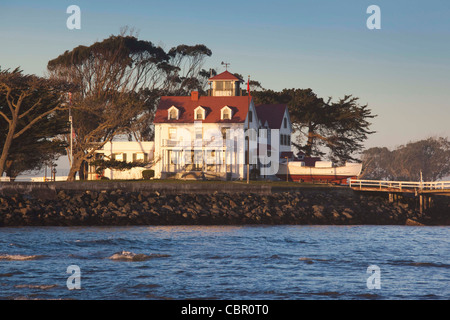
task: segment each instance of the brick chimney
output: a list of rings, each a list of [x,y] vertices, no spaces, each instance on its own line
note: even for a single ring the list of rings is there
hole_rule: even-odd
[[[197,91],[191,91],[191,100],[194,101],[198,101],[199,96],[199,92]]]

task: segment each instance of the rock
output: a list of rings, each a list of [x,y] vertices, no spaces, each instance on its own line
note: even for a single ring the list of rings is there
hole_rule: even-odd
[[[410,226],[424,226],[424,224],[418,222],[418,221],[408,218],[409,219],[406,219],[405,225]]]
[[[441,200],[437,199],[433,214],[428,211],[422,216],[417,213],[415,202],[406,200],[404,205],[389,204],[386,199],[374,196],[346,195],[335,196],[319,190],[300,194],[284,192],[263,195],[247,193],[231,194],[219,192],[208,194],[198,194],[190,193],[168,194],[153,191],[131,192],[124,190],[98,191],[75,191],[59,190],[54,199],[42,199],[31,193],[20,194],[16,192],[9,194],[0,194],[0,226],[43,225],[87,225],[92,223],[97,225],[150,224],[251,224],[255,223],[274,224],[355,224],[386,224],[427,225],[450,224],[446,214],[450,208],[447,198]]]
[[[334,219],[338,219],[340,216],[340,214],[334,209],[333,208],[332,214]]]
[[[83,216],[88,216],[88,214],[86,208],[83,208],[83,207],[79,209],[80,211],[80,215]]]
[[[121,197],[116,201],[116,202],[118,206],[122,207],[127,203],[125,198]]]
[[[116,209],[119,207],[115,204],[117,203],[111,202],[109,202],[107,207],[110,209]]]
[[[314,216],[320,219],[324,219],[325,218],[323,214],[321,212],[315,211],[313,213]]]
[[[349,213],[348,213],[347,209],[343,211],[342,214],[343,215],[348,219],[353,219],[353,216]]]
[[[322,213],[324,209],[324,206],[320,205],[313,205],[312,207],[313,211],[313,215],[318,218],[321,219],[325,218],[323,214]]]
[[[324,210],[324,206],[320,205],[313,205],[312,208],[314,211],[315,212],[320,212],[320,213]]]
[[[107,201],[107,195],[103,192],[99,194],[97,198],[97,201],[101,203],[102,203]]]

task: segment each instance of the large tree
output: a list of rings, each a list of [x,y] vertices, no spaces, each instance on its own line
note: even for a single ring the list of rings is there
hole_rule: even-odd
[[[61,117],[61,111],[65,109],[64,104],[63,94],[68,88],[64,82],[50,80],[33,75],[25,75],[18,68],[12,71],[8,70],[0,71],[0,145],[1,149],[0,164],[0,176],[5,172],[14,178],[21,172],[40,168],[46,162],[54,159],[60,154],[64,152],[64,145],[61,140],[56,139],[58,135],[64,133],[67,128],[67,123]]]
[[[371,148],[363,152],[362,157],[364,168],[362,178],[380,180],[396,180],[419,181],[421,177],[425,181],[435,181],[450,175],[450,142],[447,138],[439,137],[437,138],[431,138],[407,143],[398,147],[392,151],[386,148]]]
[[[141,94],[146,102],[146,106],[142,113],[132,123],[128,133],[130,141],[133,138],[139,141],[149,141],[154,139],[154,132],[153,121],[156,108],[161,96],[172,96],[187,95],[194,90],[199,91],[201,95],[206,93],[207,84],[211,74],[215,75],[215,70],[211,69],[208,71],[202,68],[206,58],[212,55],[211,50],[204,45],[199,44],[195,45],[187,45],[183,44],[170,49],[167,54],[168,60],[162,64],[161,72],[158,72],[157,80],[150,86],[141,90]]]
[[[56,113],[54,116],[43,119],[37,124],[31,127],[26,133],[15,139],[10,147],[4,170],[7,175],[13,182],[18,175],[28,172],[40,170],[45,166],[54,163],[62,155],[66,154],[67,143],[61,139],[61,135],[67,132],[69,128],[67,122],[67,111]],[[5,135],[0,134],[0,145],[4,142]]]
[[[81,45],[48,62],[48,69],[51,77],[68,81],[75,85],[77,89],[72,92],[70,104],[73,118],[73,125],[75,136],[73,143],[73,159],[68,179],[73,181],[78,170],[81,178],[85,178],[84,165],[99,148],[119,134],[123,134],[130,130],[132,124],[146,108],[148,101],[142,91],[155,88],[167,67],[168,56],[160,47],[156,47],[150,41],[143,41],[131,36],[113,36],[87,47]]]
[[[192,46],[183,44],[172,48],[168,52],[169,60],[169,64],[173,67],[169,75],[168,73],[166,85],[164,91],[168,94],[177,96],[189,94],[191,90],[196,90],[204,92],[208,80],[211,73],[202,68],[206,57],[212,56],[212,52],[209,48],[202,44],[192,45]]]
[[[149,41],[140,40],[133,36],[113,36],[89,46],[79,46],[48,62],[48,70],[51,78],[63,79],[75,85],[77,89],[72,92],[71,107],[75,137],[73,147],[73,160],[68,180],[74,180],[77,170],[84,179],[85,163],[107,142],[120,135],[127,135],[138,140],[148,140],[153,137],[152,122],[156,105],[160,96],[177,92],[186,92],[198,86],[200,82],[194,84],[192,79],[199,75],[202,57],[211,55],[209,49],[201,45],[176,47],[167,53],[160,47]]]
[[[330,98],[326,101],[315,94],[312,89],[283,89],[282,91],[264,90],[256,91],[252,93],[256,103],[286,103],[288,106],[294,133],[298,133],[298,139],[292,144],[308,156],[324,156],[328,150],[328,158],[333,161],[342,163],[349,160],[358,161],[356,156],[363,148],[363,143],[373,131],[369,130],[370,124],[368,120],[375,117],[367,105],[359,105],[358,98],[348,95],[334,102]]]

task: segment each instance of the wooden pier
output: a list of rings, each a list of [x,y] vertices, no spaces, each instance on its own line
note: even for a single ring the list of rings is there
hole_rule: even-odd
[[[436,195],[445,196],[450,196],[450,181],[426,182],[396,181],[370,180],[364,180],[350,179],[349,184],[350,188],[357,191],[380,192],[388,193],[390,203],[398,200],[402,193],[408,193],[413,194],[419,198],[420,213],[433,205],[433,200],[432,196]]]

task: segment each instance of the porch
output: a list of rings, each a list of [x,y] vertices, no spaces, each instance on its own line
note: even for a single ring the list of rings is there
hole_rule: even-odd
[[[221,149],[206,148],[185,150],[185,149],[168,148],[162,150],[161,167],[161,179],[172,178],[184,180],[232,180],[242,178],[245,172],[245,165],[239,163],[238,153],[234,152],[227,152],[225,147]]]

